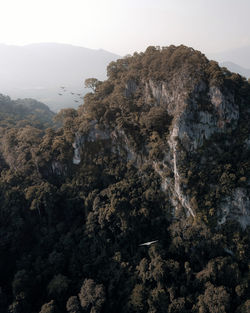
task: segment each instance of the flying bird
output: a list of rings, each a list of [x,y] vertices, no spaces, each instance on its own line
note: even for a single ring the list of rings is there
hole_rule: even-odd
[[[59,92],[58,95],[62,96],[61,92],[60,94]]]
[[[153,240],[155,241],[146,242],[139,245],[140,246],[150,246],[150,245],[155,243],[159,241],[157,240]]]
[[[75,93],[71,92],[72,95],[75,95],[73,94]]]

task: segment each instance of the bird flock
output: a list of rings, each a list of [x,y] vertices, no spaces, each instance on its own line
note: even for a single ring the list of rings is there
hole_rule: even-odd
[[[58,93],[59,96],[62,96],[66,94],[66,93],[70,93],[73,97],[74,95],[74,102],[78,103],[82,100],[84,99],[84,95],[79,93],[77,93],[67,90],[68,89],[64,86],[62,86],[61,85],[60,90]]]

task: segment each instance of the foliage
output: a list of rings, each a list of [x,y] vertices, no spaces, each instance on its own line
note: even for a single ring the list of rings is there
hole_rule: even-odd
[[[150,47],[143,53],[137,53],[111,63],[108,67],[108,80],[102,83],[92,78],[87,82],[94,91],[86,95],[84,104],[77,111],[72,109],[62,110],[56,117],[56,127],[43,115],[45,107],[30,103],[25,108],[22,102],[15,103],[7,97],[0,98],[0,289],[0,312],[36,313],[127,312],[188,312],[192,313],[209,312],[246,312],[249,305],[249,227],[243,230],[235,220],[218,226],[220,204],[222,199],[229,197],[236,188],[248,189],[249,180],[249,150],[246,143],[249,138],[249,83],[239,76],[219,67],[215,62],[209,61],[199,52],[185,46],[164,48]],[[182,188],[189,198],[196,215],[194,219],[185,215],[181,203],[173,219],[174,208],[171,190],[174,186],[173,160],[168,154],[170,135],[175,117],[179,114],[176,103],[170,102],[171,111],[158,93],[158,89],[175,92],[189,101],[195,100],[199,109],[212,111],[207,93],[210,86],[216,85],[225,93],[230,89],[240,109],[238,124],[233,131],[229,124],[226,134],[215,134],[194,153],[188,149],[177,139],[179,177]],[[77,165],[72,163],[74,152],[79,147],[81,162]],[[197,85],[201,80],[206,87],[198,96],[194,95]],[[150,246],[139,245],[151,240],[159,240]],[[166,193],[162,188],[163,178],[166,182]],[[182,93],[177,89],[180,84]]]
[[[105,300],[105,295],[104,288],[101,284],[97,284],[91,279],[85,279],[81,288],[79,295],[80,302],[83,309],[85,309],[90,308],[90,312],[92,313],[96,312],[100,312],[101,309]]]

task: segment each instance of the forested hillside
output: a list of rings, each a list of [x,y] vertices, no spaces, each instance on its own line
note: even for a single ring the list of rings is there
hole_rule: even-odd
[[[135,312],[245,313],[249,308],[249,293],[250,157],[250,85],[247,80],[209,60],[201,53],[185,46],[163,48],[149,47],[146,51],[110,63],[107,69],[108,80],[102,82],[92,78],[87,81],[93,92],[87,94],[78,110],[64,109],[55,117],[56,127],[36,115],[37,109],[33,108],[32,119],[28,113],[12,114],[10,98],[3,98],[5,104],[9,100],[8,112],[1,113],[0,202],[0,312],[26,313]],[[146,246],[140,244],[155,240],[154,244]]]
[[[19,128],[21,124],[25,125],[29,124],[30,125],[34,125],[38,128],[44,129],[53,126],[53,118],[56,114],[50,110],[46,105],[36,100],[32,99],[25,99],[11,100],[11,98],[7,96],[0,94],[0,126],[8,128],[15,126]]]

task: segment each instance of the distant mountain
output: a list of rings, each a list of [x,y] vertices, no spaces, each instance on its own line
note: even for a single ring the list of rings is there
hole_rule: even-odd
[[[208,58],[213,59],[219,62],[232,62],[244,68],[250,69],[250,46],[246,46],[244,47],[238,48],[218,53],[213,53],[207,54]]]
[[[52,110],[57,111],[64,107],[76,107],[82,102],[81,98],[86,91],[83,84],[85,79],[91,77],[95,77],[101,80],[106,79],[106,67],[112,61],[116,60],[119,56],[103,50],[96,50],[64,44],[50,43],[42,43],[40,44],[34,44],[23,46],[15,46],[0,44],[0,92],[7,94],[14,98],[34,98],[48,105]],[[61,92],[60,86],[66,86],[65,92]],[[62,97],[59,93],[63,93]]]
[[[223,67],[226,67],[227,68],[232,72],[238,73],[243,76],[247,78],[250,78],[250,69],[247,69],[240,66],[239,65],[232,62],[222,62],[219,64]]]

